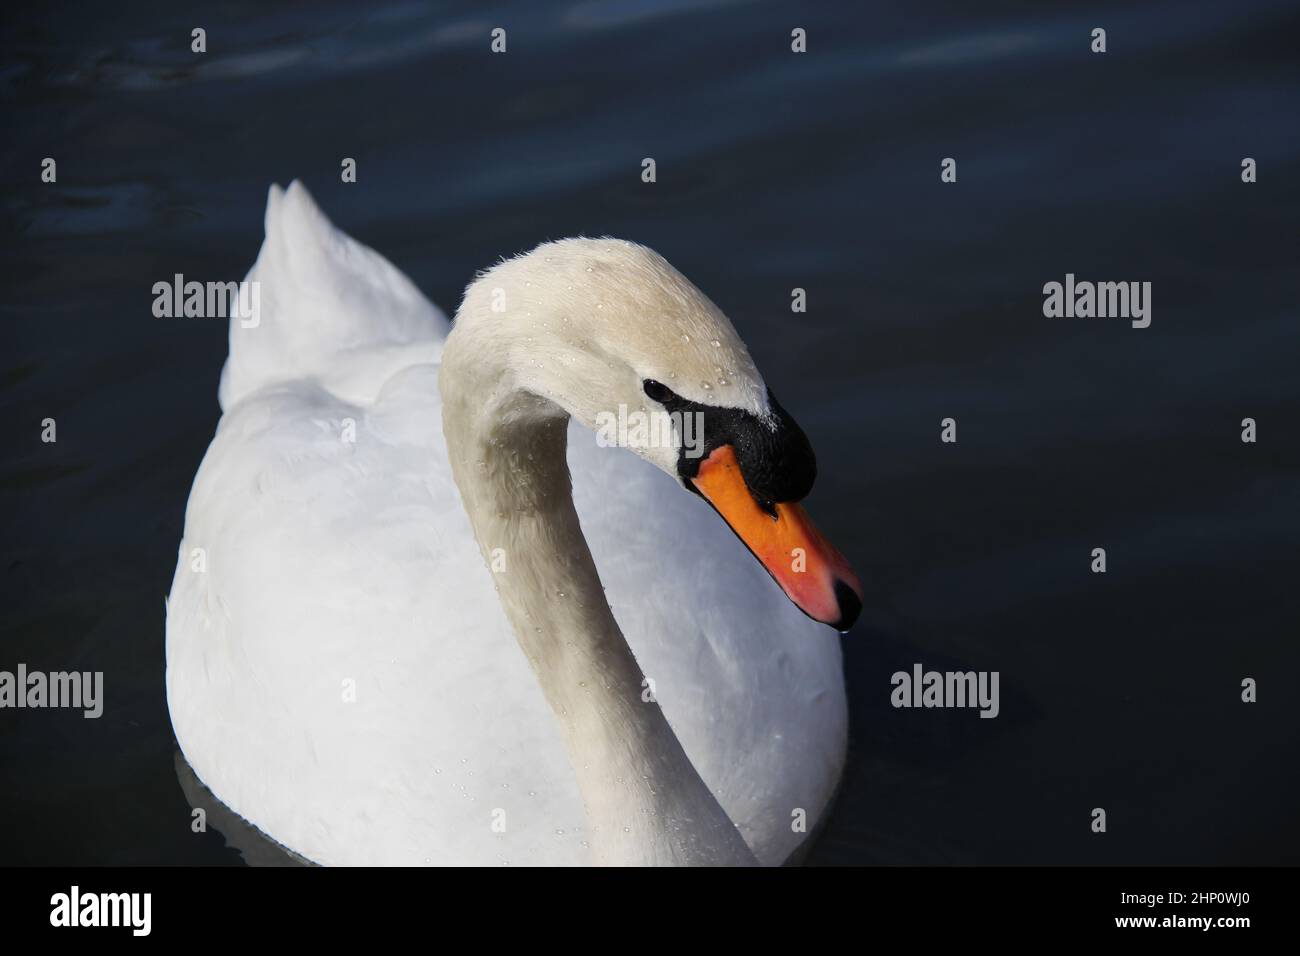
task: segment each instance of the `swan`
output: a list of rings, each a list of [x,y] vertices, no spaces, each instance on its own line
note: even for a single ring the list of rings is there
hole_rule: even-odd
[[[546,243],[479,274],[466,290],[454,326],[387,260],[334,227],[299,182],[269,189],[264,242],[247,279],[261,291],[257,323],[232,319],[218,394],[222,416],[193,483],[166,613],[166,690],[178,746],[199,780],[238,816],[308,861],[326,865],[774,865],[792,858],[828,811],[844,762],[847,718],[839,639],[862,607],[858,578],[794,502],[808,494],[815,468],[806,437],[771,394],[727,317],[657,253],[629,241],[578,238]],[[673,441],[600,440],[612,411],[674,416]],[[703,426],[689,448],[685,415]]]

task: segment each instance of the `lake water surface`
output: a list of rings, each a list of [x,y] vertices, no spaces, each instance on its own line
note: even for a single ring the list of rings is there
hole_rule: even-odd
[[[267,185],[301,177],[336,224],[389,257],[449,313],[476,270],[550,237],[611,234],[656,247],[731,316],[768,381],[811,436],[822,468],[810,508],[864,577],[864,620],[844,642],[853,727],[849,770],[813,863],[1300,863],[1296,818],[1300,620],[1296,591],[1300,506],[1297,223],[1300,171],[1296,5],[1258,2],[815,4],[624,0],[607,3],[318,3],[276,12],[234,1],[193,16],[163,2],[4,11],[0,396],[3,439],[0,666],[106,671],[104,717],[50,711],[0,712],[0,863],[240,863],[217,830],[192,835],[163,692],[163,619],[190,483],[215,426],[225,323],[152,317],[152,284],[175,275],[238,280],[258,250]],[[1001,715],[890,707],[890,675],[914,665],[1001,672]],[[1042,286],[1066,277],[1152,282],[1152,323],[1044,317]],[[507,28],[508,54],[488,53],[488,32]],[[343,156],[358,159],[358,183],[339,182]],[[1107,808],[1108,833],[1089,832],[1091,808]],[[1092,548],[1107,548],[1108,573],[1089,573]],[[807,29],[809,53],[790,52],[791,28]],[[43,418],[58,420],[57,445],[38,441]],[[208,54],[188,50],[194,26],[207,29]],[[1105,27],[1109,52],[1091,54],[1089,32]],[[640,182],[642,157],[657,159],[658,183]],[[939,182],[942,158],[958,160],[958,182]],[[939,442],[943,418],[958,420],[958,443]],[[1239,700],[1244,677],[1258,680],[1258,704]],[[57,184],[39,182],[45,156],[57,158]],[[1242,157],[1258,161],[1258,183],[1240,181]],[[790,312],[793,287],[807,289],[808,312]],[[1239,441],[1244,417],[1258,421],[1259,441]]]

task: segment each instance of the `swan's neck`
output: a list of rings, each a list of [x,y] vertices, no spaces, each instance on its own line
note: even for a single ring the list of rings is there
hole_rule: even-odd
[[[566,459],[567,415],[558,407],[522,393],[501,395],[499,386],[457,363],[461,351],[449,345],[441,368],[445,432],[454,476],[507,616],[562,730],[584,802],[594,857],[599,864],[753,864],[753,856],[685,754],[660,709],[643,686],[643,675],[611,612],[573,505]]]

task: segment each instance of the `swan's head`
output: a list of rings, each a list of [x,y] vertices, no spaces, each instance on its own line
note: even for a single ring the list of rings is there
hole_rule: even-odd
[[[558,407],[596,431],[599,442],[630,448],[710,503],[800,609],[816,620],[846,631],[861,611],[861,587],[849,564],[812,524],[799,502],[811,491],[817,470],[809,439],[771,393],[730,321],[709,298],[650,248],[615,239],[570,239],[546,244],[482,273],[467,290],[455,324],[474,326],[477,349],[496,351],[479,365],[500,370],[497,392],[538,395],[544,407]]]

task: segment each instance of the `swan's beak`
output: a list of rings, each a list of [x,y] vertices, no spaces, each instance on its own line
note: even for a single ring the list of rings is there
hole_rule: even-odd
[[[700,465],[697,474],[689,480],[735,532],[797,607],[810,617],[844,632],[850,628],[862,609],[862,590],[859,580],[844,557],[820,534],[803,508],[797,503],[775,503],[774,515],[760,507],[745,482],[733,448],[725,444],[715,449]]]

